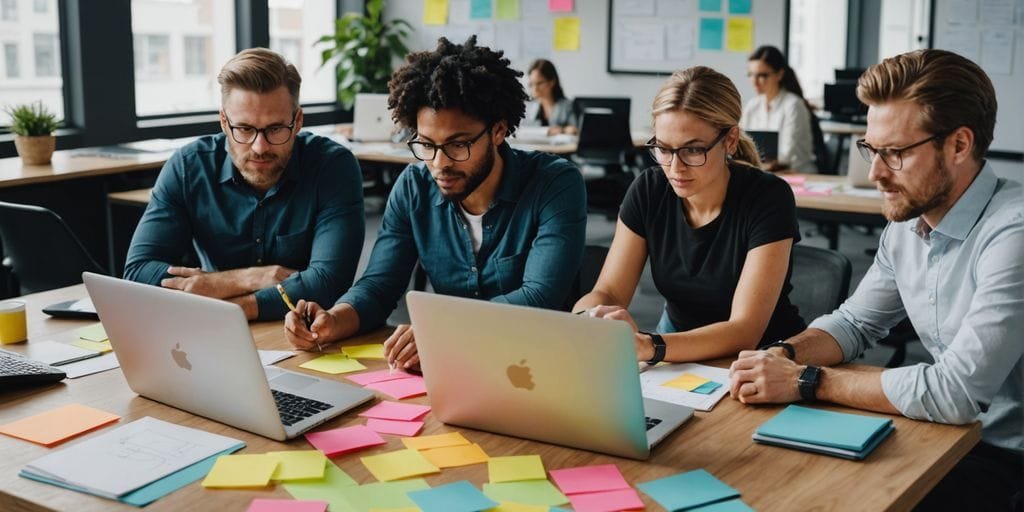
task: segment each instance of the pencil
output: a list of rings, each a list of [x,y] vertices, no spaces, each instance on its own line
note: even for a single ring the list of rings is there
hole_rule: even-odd
[[[276,288],[288,308],[293,312],[294,312],[302,318],[308,330],[310,328],[312,323],[306,311],[299,312],[281,284],[277,284]],[[319,352],[322,352],[322,348],[319,342],[315,342]]]

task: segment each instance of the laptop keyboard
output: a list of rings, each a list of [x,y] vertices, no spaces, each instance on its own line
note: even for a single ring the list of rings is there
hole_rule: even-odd
[[[40,384],[60,381],[66,377],[65,372],[57,368],[5,351],[0,351],[0,387],[30,384]]]
[[[314,415],[329,409],[331,405],[326,403],[277,390],[271,389],[272,393],[278,408],[282,423],[286,426],[290,426]]]
[[[648,417],[645,416],[646,428],[646,430],[649,430],[653,428],[662,422],[662,420],[660,419]]]

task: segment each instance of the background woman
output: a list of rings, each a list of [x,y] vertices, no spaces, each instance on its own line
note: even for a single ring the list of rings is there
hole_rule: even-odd
[[[576,129],[571,100],[565,96],[555,66],[549,60],[539,59],[531,63],[528,74],[528,85],[532,100],[527,104],[525,118],[522,124],[526,126],[547,126],[549,135],[564,133],[575,134]]]

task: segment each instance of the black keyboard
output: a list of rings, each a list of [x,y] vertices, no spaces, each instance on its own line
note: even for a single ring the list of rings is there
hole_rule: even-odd
[[[278,408],[282,423],[286,426],[290,426],[302,420],[329,409],[331,405],[323,402],[298,396],[278,390],[271,390]]]
[[[9,386],[36,385],[56,382],[66,378],[66,373],[60,369],[29,359],[8,351],[0,351],[0,390]]]
[[[662,420],[660,419],[648,417],[645,416],[646,428],[646,430],[649,430],[653,428],[662,422]]]

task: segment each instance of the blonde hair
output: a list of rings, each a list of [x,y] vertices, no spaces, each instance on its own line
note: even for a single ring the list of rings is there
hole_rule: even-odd
[[[678,111],[685,111],[694,115],[721,131],[739,124],[742,113],[741,97],[735,86],[728,77],[708,67],[696,66],[673,73],[659,91],[652,104],[652,120],[656,120],[657,116],[664,113]],[[734,160],[756,167],[760,165],[760,158],[756,146],[748,136],[740,131],[736,152],[733,156]]]
[[[993,139],[997,110],[996,94],[989,78],[977,64],[959,55],[945,50],[925,49],[890,57],[867,69],[858,81],[857,96],[864,104],[873,105],[894,101],[910,101],[920,106],[921,129],[936,135],[946,135],[962,126],[969,128],[974,134],[973,155],[977,161],[981,161]]]
[[[266,48],[250,48],[240,52],[230,59],[223,67],[218,75],[217,80],[221,87],[222,103],[232,89],[239,89],[261,93],[268,93],[282,86],[286,87],[292,100],[293,108],[297,109],[300,105],[299,96],[301,77],[296,68],[279,54]]]

